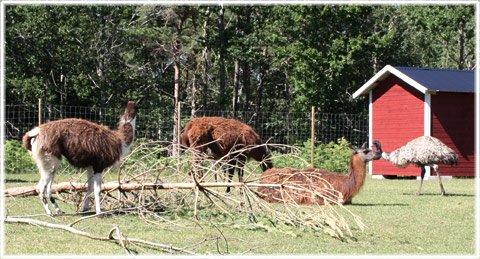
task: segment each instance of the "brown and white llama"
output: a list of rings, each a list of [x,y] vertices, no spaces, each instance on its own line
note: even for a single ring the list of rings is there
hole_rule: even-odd
[[[359,192],[364,183],[366,175],[366,162],[373,160],[377,160],[381,158],[381,152],[366,148],[366,143],[360,148],[352,148],[354,152],[350,159],[350,164],[347,175],[314,168],[300,170],[288,168],[274,168],[266,171],[261,175],[260,184],[281,184],[286,186],[285,188],[275,187],[259,187],[257,190],[261,198],[269,202],[294,202],[298,204],[325,204],[324,199],[317,195],[311,195],[316,192],[330,200],[329,203],[334,203],[331,201],[337,201],[342,204],[350,204],[353,196]],[[334,188],[335,192],[326,191],[330,188]]]
[[[86,168],[88,173],[88,189],[87,196],[84,202],[83,211],[88,211],[90,207],[90,195],[94,191],[96,213],[101,214],[100,201],[100,196],[103,170],[117,163],[129,150],[134,140],[136,117],[138,110],[138,105],[143,98],[137,101],[124,102],[126,107],[120,121],[117,132],[106,127],[86,120],[73,118],[47,122],[26,133],[23,138],[23,143],[37,164],[41,178],[37,186],[42,204],[48,214],[52,214],[47,201],[47,196],[58,214],[63,213],[52,196],[52,185],[55,174],[59,167],[62,155],[74,166],[80,168]]]
[[[243,168],[248,157],[257,161],[262,162],[261,166],[264,171],[273,167],[270,157],[271,156],[267,148],[262,141],[259,135],[248,125],[235,119],[228,119],[221,117],[203,117],[195,118],[186,124],[182,138],[183,145],[194,148],[197,150],[206,154],[210,153],[215,160],[225,158],[229,166],[228,170],[229,183],[232,179],[234,174],[235,164],[238,168],[238,173],[239,181],[243,182]],[[227,187],[227,192],[230,192],[230,187]],[[243,151],[235,152],[239,150]]]

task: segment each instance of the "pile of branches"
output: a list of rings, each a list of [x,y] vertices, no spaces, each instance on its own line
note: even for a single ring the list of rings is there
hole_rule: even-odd
[[[129,155],[123,159],[119,167],[107,170],[104,174],[104,183],[102,187],[102,209],[108,212],[120,209],[136,213],[149,223],[162,225],[167,224],[174,227],[186,227],[166,218],[166,215],[176,214],[191,215],[197,224],[225,224],[223,216],[219,219],[211,216],[213,211],[235,219],[243,219],[243,227],[264,227],[271,231],[284,231],[290,227],[302,228],[308,231],[322,231],[336,238],[344,238],[345,233],[353,237],[351,225],[352,221],[361,232],[366,228],[359,217],[341,204],[341,195],[327,184],[323,187],[304,185],[259,184],[262,171],[258,162],[249,162],[244,168],[244,182],[235,182],[237,175],[232,182],[228,182],[224,169],[229,161],[242,153],[244,149],[234,151],[219,160],[213,160],[206,154],[168,142],[158,141],[139,142]],[[69,181],[55,184],[52,189],[62,200],[75,206],[78,212],[83,206],[87,189],[85,173],[78,175],[78,169],[68,168],[63,169],[63,174],[68,174],[68,170],[75,170],[76,174],[71,174]],[[282,203],[267,203],[256,190],[260,186],[288,189],[330,201],[323,205],[298,205],[290,199]],[[35,186],[30,187],[12,188],[5,191],[5,196],[37,195]],[[296,148],[289,146],[267,144],[268,148],[287,149],[294,151],[288,154],[275,153],[271,159],[274,163],[283,156],[296,156]],[[227,186],[235,187],[230,195],[224,191]],[[273,225],[265,226],[263,218]],[[177,153],[181,153],[181,156],[171,156]]]

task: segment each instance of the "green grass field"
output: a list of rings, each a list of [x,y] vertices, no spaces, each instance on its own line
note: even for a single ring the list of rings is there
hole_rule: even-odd
[[[253,227],[228,219],[222,224],[209,224],[205,222],[199,225],[190,217],[175,217],[163,216],[176,223],[150,223],[136,214],[115,215],[100,219],[95,217],[81,222],[75,225],[77,229],[99,235],[106,236],[111,228],[118,225],[127,238],[137,238],[180,247],[185,247],[201,254],[244,254],[248,255],[285,254],[311,255],[315,254],[342,255],[354,254],[363,255],[384,255],[388,254],[411,255],[475,255],[475,179],[456,179],[443,181],[447,196],[440,197],[438,181],[425,181],[422,196],[415,195],[419,182],[415,180],[374,180],[367,176],[367,180],[362,190],[353,200],[353,204],[345,207],[361,217],[368,228],[362,232],[352,226],[354,237],[348,237],[343,240],[335,239],[324,233],[294,229],[287,231],[276,231],[270,228]],[[5,223],[4,255],[125,255],[124,249],[116,241],[101,241],[79,236],[65,231],[17,223]],[[38,197],[28,197],[4,198],[6,216],[19,216],[45,213]],[[39,176],[35,174],[6,175],[6,187],[36,185]],[[81,216],[61,216],[53,219],[45,216],[39,216],[34,219],[60,224],[69,224]],[[129,248],[140,255],[163,254],[159,250],[148,247],[130,244]],[[60,201],[59,205],[65,212],[74,212],[74,207]]]

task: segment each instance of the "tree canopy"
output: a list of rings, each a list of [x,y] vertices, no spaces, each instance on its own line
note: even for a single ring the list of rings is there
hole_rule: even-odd
[[[120,105],[115,97],[136,98],[141,94],[148,94],[146,106],[173,109],[179,101],[194,114],[208,110],[261,111],[308,111],[313,105],[325,112],[344,113],[366,113],[366,99],[352,99],[352,93],[385,65],[467,69],[473,69],[475,64],[475,10],[473,5],[325,5],[231,6],[177,5],[173,6],[97,5],[6,5],[5,25],[6,51],[5,61],[6,90],[7,104],[35,103],[39,97],[51,103],[104,107]]]

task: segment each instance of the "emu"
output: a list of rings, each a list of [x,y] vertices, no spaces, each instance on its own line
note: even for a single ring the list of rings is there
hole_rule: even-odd
[[[136,117],[139,104],[143,98],[135,101],[124,102],[126,106],[117,131],[112,130],[107,127],[86,120],[71,118],[48,122],[36,127],[24,135],[23,143],[36,163],[41,177],[37,187],[41,201],[48,215],[52,214],[47,201],[47,196],[58,214],[63,213],[52,196],[52,185],[55,174],[59,167],[62,155],[74,166],[80,168],[86,168],[88,173],[88,190],[82,211],[88,211],[90,207],[90,195],[94,190],[96,214],[101,214],[100,201],[100,195],[103,170],[117,163],[128,151],[134,140]]]
[[[235,119],[228,119],[221,117],[203,117],[195,118],[186,124],[182,138],[182,143],[187,147],[192,147],[205,154],[209,150],[213,158],[217,160],[236,150],[245,149],[239,153],[227,156],[229,166],[228,171],[229,183],[232,180],[236,163],[238,167],[238,178],[241,183],[243,180],[243,168],[247,158],[253,158],[258,161],[262,162],[261,166],[264,171],[274,166],[270,159],[271,156],[266,147],[263,143],[259,135],[249,126]],[[226,193],[230,193],[230,187],[227,187]]]
[[[439,163],[443,164],[454,165],[458,163],[459,158],[456,152],[447,146],[437,138],[429,136],[422,136],[412,140],[398,149],[390,153],[383,152],[379,141],[377,139],[374,143],[378,151],[382,153],[382,159],[389,161],[393,164],[401,168],[405,168],[410,164],[421,168],[421,175],[420,184],[416,195],[421,195],[421,190],[426,169],[427,166],[432,167],[437,173],[441,190],[441,196],[445,195],[445,191],[441,179],[440,171],[438,165]]]
[[[354,152],[351,157],[349,169],[347,175],[334,172],[330,172],[325,170],[312,168],[303,170],[287,168],[276,168],[270,169],[264,172],[261,177],[260,183],[265,184],[276,184],[302,186],[312,189],[312,188],[319,189],[322,194],[326,197],[333,200],[339,200],[337,195],[327,193],[321,190],[329,186],[340,193],[342,198],[340,204],[350,204],[353,196],[359,192],[364,183],[366,175],[366,162],[380,159],[381,153],[371,149],[366,148],[367,143],[364,143],[361,148],[351,148]],[[279,202],[292,201],[298,204],[326,204],[325,200],[320,196],[312,197],[310,192],[302,190],[294,190],[287,188],[281,190],[277,187],[265,187],[261,186],[257,190],[261,198],[269,202]]]

